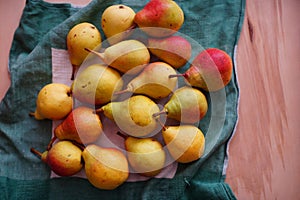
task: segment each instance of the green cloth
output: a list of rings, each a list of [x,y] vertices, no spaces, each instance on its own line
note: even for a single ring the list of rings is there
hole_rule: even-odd
[[[146,1],[132,0],[114,1],[108,0],[95,0],[85,7],[81,8],[73,7],[69,4],[53,4],[37,0],[27,0],[20,23],[15,33],[11,49],[9,61],[9,69],[11,77],[11,85],[0,105],[0,156],[1,160],[0,169],[0,199],[116,199],[236,199],[229,185],[224,182],[225,177],[224,168],[227,161],[227,151],[228,143],[234,132],[238,116],[237,112],[239,92],[235,71],[232,80],[225,90],[206,96],[216,98],[226,92],[226,101],[225,108],[217,103],[214,110],[210,110],[207,116],[199,125],[202,131],[208,136],[207,132],[211,129],[218,131],[207,138],[208,146],[204,157],[195,162],[188,164],[180,164],[174,179],[153,179],[141,182],[126,183],[112,191],[101,190],[94,187],[85,179],[71,177],[50,179],[50,169],[29,151],[30,147],[35,147],[40,150],[45,148],[51,137],[52,124],[50,120],[38,121],[27,116],[29,112],[34,110],[36,95],[41,88],[52,80],[51,67],[51,48],[66,49],[66,36],[70,28],[80,22],[87,21],[93,23],[100,29],[100,21],[101,15],[105,8],[112,4],[121,3],[130,6],[136,11],[140,10],[146,3]],[[244,14],[245,0],[197,0],[193,1],[177,0],[176,2],[181,6],[185,14],[185,22],[180,32],[194,39],[205,48],[216,47],[224,50],[234,57],[234,52],[240,33]],[[223,122],[220,130],[208,123],[211,118],[219,122]],[[225,121],[221,120],[223,115],[225,115]]]

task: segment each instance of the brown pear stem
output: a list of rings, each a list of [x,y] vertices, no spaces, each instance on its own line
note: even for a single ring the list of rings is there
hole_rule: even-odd
[[[180,77],[184,77],[184,74],[173,74],[169,75],[169,78]]]
[[[54,135],[47,146],[47,150],[49,151],[52,147],[53,143],[56,141],[57,137]]]
[[[85,148],[85,145],[76,141],[72,140],[71,142],[76,146],[82,150],[82,152]]]
[[[74,80],[76,72],[77,72],[78,66],[73,64],[72,65],[72,69],[71,80]]]
[[[85,50],[96,55],[97,56],[103,61],[104,61],[104,57],[103,53],[100,53],[91,49],[88,48],[84,48]]]
[[[35,112],[31,112],[28,114],[30,117],[34,117],[35,116]]]
[[[127,88],[126,89],[115,92],[114,91],[114,95],[118,95],[123,94],[131,91],[129,90],[131,89]]]
[[[157,119],[158,122],[164,131],[166,130],[166,129],[165,125],[160,121],[162,120]]]
[[[102,107],[97,109],[94,111],[96,114],[98,114],[104,111]]]
[[[117,135],[121,136],[125,141],[128,137],[129,136],[125,135],[119,131],[118,130]]]
[[[30,151],[41,158],[42,157],[42,153],[41,152],[37,150],[32,147],[31,149],[30,147]]]
[[[165,110],[163,110],[159,112],[153,114],[152,116],[155,118],[163,114],[167,114],[167,111]]]

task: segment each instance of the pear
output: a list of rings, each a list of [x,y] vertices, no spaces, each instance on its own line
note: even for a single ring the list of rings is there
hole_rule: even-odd
[[[79,74],[75,79],[72,86],[72,93],[75,98],[82,102],[94,105],[98,105],[105,104],[109,102],[113,99],[113,93],[120,90],[123,86],[123,81],[120,76],[119,72],[105,65],[101,64],[93,64],[82,70]]]
[[[125,143],[125,147],[127,151],[127,157],[130,165],[133,169],[136,172],[142,175],[146,176],[151,177],[155,176],[160,173],[163,168],[165,163],[166,157],[165,151],[164,151],[160,142],[154,138],[140,138],[130,137],[130,136],[126,138]]]
[[[55,143],[51,149],[42,153],[33,148],[31,148],[31,152],[41,157],[41,160],[46,163],[47,163],[51,170],[55,173],[60,176],[70,176],[74,175],[79,172],[82,168],[83,167],[83,163],[81,158],[82,154],[82,150],[71,142],[69,141],[60,141],[56,143]]]
[[[99,137],[103,131],[103,128],[102,123],[99,116],[95,113],[94,109],[88,108],[90,107],[81,106],[72,110],[72,111],[54,130],[54,136],[61,140],[72,140],[78,142],[76,143],[88,144],[96,141]]]
[[[103,112],[106,117],[114,121],[120,130],[121,130],[129,135],[137,137],[142,137],[154,132],[159,128],[158,120],[153,117],[153,114],[159,112],[159,108],[157,104],[149,98],[145,96],[141,95],[137,95],[129,98],[123,101],[115,102],[111,102],[107,104],[96,110],[97,113]]]
[[[197,55],[193,61],[190,67],[186,72],[182,74],[172,75],[169,77],[174,77],[183,76],[188,84],[195,87],[201,88],[207,91],[216,91],[222,89],[230,82],[232,75],[233,66],[231,57],[224,51],[217,48],[208,48]]]
[[[64,118],[71,112],[73,105],[73,100],[71,95],[71,91],[70,87],[64,84],[58,83],[50,83],[46,85],[39,91],[36,101],[36,107],[35,112],[30,112],[29,115],[35,117],[35,119],[40,120],[46,119],[55,120],[59,120]]]
[[[165,37],[169,36],[173,34],[180,29],[184,21],[184,13],[180,7],[175,1],[171,0],[150,0],[144,7],[143,9],[136,13],[134,20],[137,25],[144,31],[149,35],[155,37]],[[150,29],[144,27],[156,27],[158,28]]]
[[[208,109],[208,104],[205,96],[202,92],[197,89],[191,87],[185,86],[176,90],[168,101],[164,106],[163,110],[160,112],[154,114],[155,117],[162,114],[167,114],[167,117],[178,121],[184,123],[188,123],[190,124],[199,122],[206,114]]]
[[[107,39],[110,44],[114,44],[126,38],[130,35],[130,31],[134,26],[134,19],[135,13],[133,9],[125,5],[119,4],[115,5],[112,5],[106,8],[103,13],[101,19],[102,30],[107,38]]]
[[[88,180],[91,184],[97,188],[107,190],[112,190],[116,188],[122,184],[127,180],[129,175],[128,162],[125,155],[117,149],[111,148],[105,148],[92,144],[86,147],[83,152],[82,155],[85,162],[85,172]]]
[[[166,146],[171,155],[177,162],[182,163],[188,163],[194,161],[198,159],[203,155],[205,147],[205,139],[204,135],[200,129],[195,126],[191,125],[183,125],[179,126],[169,126],[165,127],[162,131],[163,138],[166,144]]]
[[[138,75],[128,83],[127,88],[118,92],[115,92],[115,94],[120,94],[126,92],[132,92],[136,94],[142,94],[150,97],[156,99],[160,99],[166,97],[174,90],[177,85],[177,80],[172,78],[168,77],[175,72],[176,74],[176,72],[169,64],[162,62],[153,62],[146,66],[140,74]]]
[[[91,49],[87,48],[85,49],[88,51],[95,54],[96,55],[101,59],[108,65],[114,68],[123,73],[133,74],[137,74],[138,73],[143,69],[144,65],[148,64],[150,60],[150,54],[147,47],[141,42],[137,40],[131,39],[129,40],[125,40],[115,44],[105,49],[104,52],[100,53]]]
[[[99,30],[92,24],[87,22],[83,22],[78,24],[77,24],[73,27],[70,30],[67,35],[67,39],[66,40],[67,44],[67,48],[69,55],[70,60],[73,67],[71,79],[72,80],[74,79],[75,73],[77,69],[82,63],[89,53],[84,50],[84,48],[88,48],[93,49],[96,47],[101,46],[102,39]]]
[[[147,45],[151,53],[156,56],[161,60],[169,64],[176,69],[177,69],[183,66],[187,63],[191,56],[192,48],[190,43],[188,40],[181,36],[169,36],[171,37],[163,38],[149,38],[148,41],[148,45]]]

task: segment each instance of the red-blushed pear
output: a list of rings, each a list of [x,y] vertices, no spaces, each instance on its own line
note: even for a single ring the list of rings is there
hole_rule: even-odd
[[[61,140],[72,140],[78,142],[76,143],[88,144],[93,142],[97,140],[103,130],[101,121],[99,115],[96,114],[94,110],[88,107],[81,106],[72,110],[72,112],[68,115],[66,119],[54,129],[54,136]]]
[[[186,39],[181,36],[169,36],[171,37],[161,38],[149,38],[148,41],[148,45],[147,45],[151,53],[156,56],[163,61],[164,61],[169,64],[176,69],[177,69],[183,66],[187,63],[191,56],[192,48],[190,42]]]
[[[172,75],[169,77],[174,77],[183,76],[188,83],[192,86],[198,87],[203,89],[207,91],[215,91],[219,90],[223,88],[230,82],[232,75],[233,66],[231,57],[224,51],[217,48],[208,48],[197,55],[193,61],[190,67],[186,72],[182,74]]]
[[[41,160],[49,165],[50,169],[55,173],[60,176],[71,176],[77,173],[82,169],[83,165],[82,159],[81,158],[82,154],[82,150],[77,146],[71,142],[69,141],[59,141],[52,146],[52,148],[42,153],[33,148],[31,148],[31,152],[41,157]]]
[[[173,34],[180,29],[184,21],[184,13],[180,7],[175,1],[171,0],[152,0],[147,3],[143,9],[136,13],[134,20],[137,25],[144,31],[149,35],[155,37],[164,37],[169,36]],[[155,27],[158,29],[149,29],[145,27]]]

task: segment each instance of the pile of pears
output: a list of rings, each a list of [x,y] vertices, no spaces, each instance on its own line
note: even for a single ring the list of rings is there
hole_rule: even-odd
[[[187,64],[191,58],[192,52],[192,46],[188,39],[176,34],[184,22],[184,14],[179,4],[172,0],[150,0],[142,9],[136,12],[128,6],[120,4],[107,7],[103,12],[99,23],[107,42],[102,41],[101,31],[94,24],[87,22],[76,24],[69,30],[66,38],[67,48],[72,66],[72,74],[67,74],[65,78],[73,80],[70,86],[59,83],[50,83],[41,88],[36,99],[36,110],[29,114],[37,120],[52,120],[60,122],[53,130],[53,137],[43,152],[31,148],[32,152],[40,157],[50,168],[53,172],[60,176],[72,176],[83,170],[90,183],[99,189],[110,190],[117,188],[125,182],[131,173],[136,173],[148,177],[155,177],[168,165],[167,156],[171,156],[172,162],[185,163],[191,163],[201,158],[205,149],[205,136],[199,127],[199,123],[206,115],[208,108],[207,94],[223,89],[230,82],[232,71],[232,62],[230,57],[226,52],[216,48],[210,48],[200,52],[193,60],[185,73],[178,73],[177,69],[181,68]],[[124,149],[116,146],[106,147],[99,145],[99,141],[105,133],[105,125],[103,121],[106,117],[119,130],[114,133],[123,140]],[[181,77],[185,80],[180,83]]]

